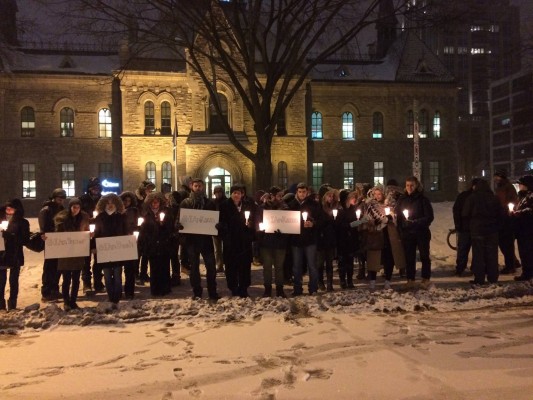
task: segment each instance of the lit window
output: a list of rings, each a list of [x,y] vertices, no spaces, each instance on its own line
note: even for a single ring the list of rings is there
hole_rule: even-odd
[[[35,134],[35,115],[33,107],[24,107],[21,111],[21,137],[33,137]]]
[[[323,181],[324,172],[323,169],[323,163],[313,163],[312,166],[312,184],[314,188],[318,188],[322,185]]]
[[[163,162],[161,167],[162,181],[163,184],[168,184],[172,185],[172,166],[170,162]]]
[[[315,112],[312,114],[311,127],[312,139],[323,139],[322,118],[322,114],[319,112]]]
[[[355,139],[354,125],[352,113],[348,112],[344,112],[342,115],[342,134],[343,139]]]
[[[444,52],[444,54],[454,54],[455,50],[453,46],[445,46],[443,50]]]
[[[427,138],[428,136],[429,124],[429,116],[427,110],[423,109],[422,109],[419,114],[419,137],[422,138]]]
[[[146,179],[152,182],[157,188],[156,181],[156,166],[154,162],[147,162],[145,166],[145,171]]]
[[[60,133],[61,137],[73,137],[74,133],[74,111],[70,108],[63,108],[60,112]]]
[[[109,109],[104,108],[99,111],[98,115],[99,133],[99,137],[102,138],[112,138],[112,134],[111,113]]]
[[[22,164],[22,174],[23,178],[22,185],[23,189],[22,198],[36,198],[36,183],[35,164]]]
[[[171,107],[169,102],[165,101],[161,103],[161,135],[170,135],[172,134],[171,129]]]
[[[154,107],[154,103],[150,101],[147,101],[144,105],[144,111],[145,123],[144,134],[147,135],[154,135],[155,133],[155,126]]]
[[[384,183],[384,162],[380,161],[378,161],[373,163],[374,165],[373,169],[374,171],[374,185],[378,185],[379,184],[383,185]]]
[[[441,120],[440,113],[439,111],[435,111],[433,119],[433,137],[436,138],[440,138],[441,136]]]
[[[439,178],[440,171],[439,162],[437,161],[430,161],[429,164],[429,173],[430,187],[430,191],[436,191],[440,190],[440,176]]]
[[[287,188],[288,186],[288,167],[286,162],[281,160],[278,164],[278,186],[282,188]]]
[[[408,110],[407,115],[407,138],[413,138],[414,136],[414,114],[412,110]]]
[[[61,164],[61,175],[62,189],[65,190],[67,197],[73,197],[75,194],[75,188],[74,165],[72,162],[67,164]]]
[[[354,163],[352,162],[343,162],[343,188],[346,189],[353,189],[354,187]]]
[[[383,122],[383,114],[380,112],[374,112],[373,115],[373,132],[372,137],[375,139],[379,139],[383,138],[383,133],[384,129]]]

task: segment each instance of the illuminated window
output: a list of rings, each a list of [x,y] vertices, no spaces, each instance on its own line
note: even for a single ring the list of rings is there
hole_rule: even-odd
[[[36,198],[36,183],[35,164],[22,164],[22,174],[23,178],[22,185],[23,189],[22,198]]]
[[[278,164],[278,186],[282,188],[287,188],[288,186],[288,167],[286,162],[281,160]]]
[[[73,137],[74,133],[74,111],[70,108],[63,108],[60,112],[60,133],[61,137]]]
[[[374,167],[373,166],[374,176],[374,185],[378,185],[379,184],[383,185],[384,183],[384,162],[380,161],[378,161],[373,163]]]
[[[33,137],[35,134],[35,115],[33,107],[24,107],[21,111],[21,137]]]
[[[171,107],[169,102],[165,101],[161,103],[161,135],[170,135],[172,134],[171,129]]]
[[[419,137],[422,138],[426,138],[428,137],[429,125],[429,115],[427,111],[428,110],[422,109],[419,114]]]
[[[375,139],[379,139],[383,138],[383,133],[384,129],[383,122],[383,114],[379,112],[374,112],[373,115],[373,132],[372,137]]]
[[[109,109],[104,108],[99,111],[98,115],[99,133],[99,137],[102,138],[112,138],[112,134],[111,113]]]
[[[154,103],[150,101],[147,101],[144,105],[144,111],[145,123],[144,134],[147,135],[154,135],[155,133],[155,126],[154,107]]]
[[[145,166],[145,171],[146,179],[152,182],[157,188],[156,181],[156,166],[154,162],[147,162]]]
[[[73,197],[75,194],[75,184],[74,167],[74,163],[68,163],[66,164],[61,164],[61,175],[62,189],[65,190],[67,197]]]
[[[430,187],[430,191],[439,191],[440,189],[440,166],[438,161],[430,161],[429,164],[429,173]]]
[[[314,188],[318,188],[322,185],[323,181],[324,172],[323,163],[313,163],[312,166],[312,184]]]
[[[164,183],[172,185],[172,166],[170,162],[163,162],[161,168],[162,180],[163,185]]]
[[[323,139],[322,120],[322,114],[319,112],[314,112],[311,117],[311,127],[312,139]]]
[[[440,138],[441,136],[441,120],[440,113],[439,111],[435,111],[433,119],[433,137],[436,138]]]
[[[342,135],[343,139],[355,139],[355,131],[354,126],[353,117],[352,113],[348,112],[344,112],[342,115]]]
[[[412,110],[408,110],[407,115],[407,138],[413,138],[414,136],[414,114]]]
[[[354,163],[352,162],[343,162],[343,188],[346,189],[353,189],[354,187]]]

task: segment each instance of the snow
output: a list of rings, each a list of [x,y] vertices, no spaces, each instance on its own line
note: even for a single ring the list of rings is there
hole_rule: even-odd
[[[285,299],[262,299],[261,267],[254,267],[250,299],[231,299],[222,277],[218,278],[219,293],[224,297],[216,303],[192,300],[189,283],[182,276],[182,285],[165,298],[150,299],[148,287],[137,287],[136,300],[121,302],[118,310],[112,310],[103,293],[91,299],[80,297],[81,310],[64,312],[61,303],[39,303],[43,255],[26,251],[26,265],[21,272],[19,304],[21,310],[0,314],[0,386],[2,399],[96,399],[105,397],[135,399],[320,399],[327,395],[339,399],[530,399],[532,391],[533,349],[531,336],[533,288],[530,283],[513,282],[511,276],[501,276],[501,284],[472,289],[468,283],[469,277],[453,277],[455,254],[446,244],[446,234],[452,226],[451,203],[436,203],[431,250],[435,287],[430,290],[405,291],[401,278],[393,277],[393,290],[382,291],[383,280],[378,280],[378,290],[370,294],[366,282],[359,282],[354,289],[319,295]]]

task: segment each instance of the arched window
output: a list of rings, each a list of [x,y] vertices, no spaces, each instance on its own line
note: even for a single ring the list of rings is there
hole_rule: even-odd
[[[155,163],[150,161],[146,163],[145,168],[146,179],[152,182],[157,188],[156,181],[156,167]]]
[[[342,138],[345,139],[355,139],[355,132],[353,118],[353,114],[349,112],[344,112],[342,115]]]
[[[99,110],[98,116],[99,136],[101,138],[112,138],[112,134],[111,113],[109,109],[104,108],[104,109]]]
[[[286,162],[281,160],[278,164],[278,186],[282,188],[287,188],[288,186],[288,167]]]
[[[172,185],[172,166],[170,162],[163,162],[161,167],[162,183],[164,184],[168,184]]]
[[[282,111],[276,125],[276,130],[277,136],[287,136],[286,123],[285,111]]]
[[[154,135],[155,133],[155,126],[154,107],[154,103],[150,101],[147,101],[144,105],[144,111],[145,123],[144,134],[147,135]]]
[[[74,137],[74,113],[73,109],[67,107],[60,110],[60,133],[61,137]]]
[[[414,114],[412,110],[408,110],[407,115],[407,138],[413,138],[414,134]]]
[[[311,122],[311,127],[312,139],[323,139],[322,118],[322,114],[319,112],[313,112]]]
[[[171,129],[172,129],[171,124],[171,107],[169,102],[165,101],[161,103],[161,132],[160,130],[161,135],[170,135],[172,134]]]
[[[221,109],[222,115],[218,115],[216,108],[211,99],[210,101],[209,114],[210,119],[209,124],[209,129],[210,133],[224,133],[224,122],[228,123],[228,101],[225,95],[221,93],[218,93],[217,97]]]
[[[440,113],[439,111],[435,111],[433,118],[433,137],[436,138],[440,138],[441,136],[441,120]]]
[[[21,137],[33,137],[35,134],[35,115],[33,107],[24,107],[21,111]]]
[[[429,125],[429,115],[427,111],[428,110],[422,109],[419,114],[419,128],[420,138],[426,138],[428,137]]]
[[[383,114],[380,112],[374,112],[373,115],[373,130],[372,137],[375,139],[379,139],[383,138],[384,129],[383,122]]]

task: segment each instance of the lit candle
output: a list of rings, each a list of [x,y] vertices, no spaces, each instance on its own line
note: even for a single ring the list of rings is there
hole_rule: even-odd
[[[245,217],[246,221],[247,224],[250,216],[250,210],[249,212],[248,210],[244,212]]]
[[[143,217],[139,217],[137,223],[138,221],[138,226],[142,225],[144,221],[144,218]]]
[[[0,225],[1,229],[3,230],[7,230],[8,226],[8,224],[9,224],[7,220],[3,221],[2,221]]]
[[[93,210],[93,218],[96,218],[98,214],[99,213],[95,210],[94,212]]]
[[[303,213],[302,211],[302,219],[305,221],[307,221],[308,216],[308,212],[304,211]]]
[[[508,206],[509,212],[513,212],[514,211],[514,207],[515,207],[514,203],[509,203]]]
[[[134,231],[133,234],[135,237],[137,241],[139,236],[139,231]]]
[[[356,218],[359,220],[361,216],[361,211],[362,210],[358,209],[356,211]]]
[[[385,210],[385,214],[386,216],[390,215],[390,207],[385,207],[384,212]]]
[[[259,225],[259,229],[260,231],[264,231],[265,229],[264,223],[262,222],[260,222]]]
[[[408,219],[409,217],[409,211],[406,209],[403,210],[403,214],[405,217],[405,219]]]
[[[338,210],[337,209],[333,209],[332,212],[334,218],[335,220],[338,214]]]
[[[160,221],[163,221],[165,217],[165,213],[163,212],[162,211],[159,215],[160,219]]]
[[[90,224],[89,226],[91,234],[92,233],[94,233],[95,229],[95,224]]]

